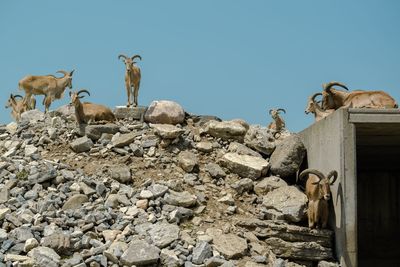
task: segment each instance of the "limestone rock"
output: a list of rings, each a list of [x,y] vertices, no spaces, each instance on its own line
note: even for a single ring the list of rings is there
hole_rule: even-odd
[[[243,144],[237,142],[233,142],[229,144],[228,150],[229,152],[233,152],[242,155],[248,155],[262,158],[262,155],[259,153],[250,148]]]
[[[205,129],[206,132],[212,136],[217,138],[221,138],[225,140],[235,140],[241,142],[243,142],[244,137],[247,131],[246,127],[245,127],[240,123],[236,121],[221,121],[223,122],[215,121],[210,121],[207,125]]]
[[[248,248],[246,240],[237,236],[233,234],[222,234],[220,230],[216,230],[212,228],[207,229],[207,234],[213,238],[213,243],[216,249],[227,259],[233,259],[241,257],[246,254]]]
[[[217,164],[212,162],[207,164],[206,163],[205,169],[210,175],[211,177],[216,178],[222,178],[226,176],[226,175],[225,171]]]
[[[149,231],[149,234],[153,242],[153,244],[160,248],[163,248],[167,246],[179,238],[179,234],[180,230],[178,226],[174,224],[170,224],[165,222],[161,222],[154,225],[153,225]]]
[[[136,132],[132,132],[130,133],[124,134],[120,134],[118,133],[113,136],[112,140],[111,140],[114,147],[123,147],[128,145],[134,141],[136,137],[140,135],[141,133]]]
[[[212,257],[212,249],[210,245],[208,243],[203,241],[204,242],[200,242],[194,247],[193,251],[193,255],[192,262],[195,264],[201,264],[207,259],[211,257]]]
[[[61,257],[52,249],[47,247],[43,247],[42,246],[34,248],[30,252],[29,250],[28,256],[32,258],[37,266],[57,267],[59,265]]]
[[[206,141],[202,141],[196,144],[196,149],[202,152],[207,153],[212,152],[213,150],[213,144],[210,142]]]
[[[197,166],[198,166],[198,160],[197,156],[193,153],[189,151],[182,151],[178,156],[179,165],[184,171],[189,172],[195,171]]]
[[[114,134],[118,132],[120,127],[115,124],[111,123],[106,123],[108,124],[88,125],[84,125],[80,126],[80,134],[83,135],[87,135],[90,139],[95,140],[97,140],[101,138],[102,134],[106,133],[107,134]]]
[[[146,112],[147,108],[147,107],[142,106],[132,107],[120,106],[116,106],[113,112],[116,118],[121,119],[126,119],[143,120],[145,112]]]
[[[268,162],[262,158],[246,155],[240,155],[236,153],[227,153],[221,158],[221,163],[227,167],[231,172],[235,173],[244,178],[258,179],[263,176],[265,176],[270,166]]]
[[[270,176],[265,178],[260,181],[255,185],[254,190],[257,195],[262,196],[266,195],[267,193],[276,189],[280,187],[287,186],[287,183],[282,179],[278,177],[274,176]]]
[[[153,101],[149,106],[146,112],[144,117],[146,122],[153,123],[167,124],[171,124],[175,125],[184,122],[185,117],[185,113],[182,107],[177,103],[172,101],[164,100],[160,100],[158,101]]]
[[[298,170],[306,152],[306,150],[299,136],[294,134],[288,137],[278,144],[276,148],[272,154],[270,158],[271,168],[272,173],[281,177],[287,177],[295,174],[297,170]]]
[[[88,202],[89,200],[87,196],[82,194],[76,194],[69,198],[64,204],[62,208],[64,210],[73,209],[77,209],[81,207],[83,203]]]
[[[35,123],[39,121],[43,121],[45,118],[45,117],[44,113],[36,109],[32,110],[30,110],[22,113],[20,122],[26,122]]]
[[[93,144],[92,140],[85,136],[83,137],[75,139],[71,144],[70,144],[73,151],[74,151],[77,153],[89,151],[93,145]]]
[[[128,248],[123,254],[120,259],[121,263],[130,266],[134,265],[139,266],[143,266],[147,265],[156,264],[160,257],[160,249],[153,245],[149,245],[147,242],[140,240],[132,240]]]
[[[180,136],[184,131],[184,130],[173,125],[167,124],[151,124],[150,126],[155,129],[156,134],[158,134],[161,138],[166,139],[174,139]]]
[[[178,192],[170,190],[169,192],[165,194],[164,199],[166,202],[168,204],[176,206],[186,207],[186,208],[194,206],[196,204],[197,200],[196,196],[192,195],[188,192],[186,191],[182,192]]]
[[[114,166],[110,168],[111,176],[114,179],[122,183],[127,183],[131,181],[131,175],[130,168],[127,166]]]
[[[267,128],[259,126],[260,125],[251,125],[244,138],[244,143],[249,147],[267,156],[271,154],[274,150],[275,148],[275,144],[274,139],[272,135],[268,130]]]
[[[307,201],[308,201],[307,196],[296,187],[294,186],[285,186],[274,190],[268,193],[263,199],[263,205],[267,208],[271,208],[278,211],[284,215],[285,219],[291,222],[299,222],[304,219],[306,215]]]

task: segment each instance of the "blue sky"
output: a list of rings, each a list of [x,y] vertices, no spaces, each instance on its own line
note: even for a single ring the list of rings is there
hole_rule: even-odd
[[[10,93],[22,93],[18,88],[18,81],[27,74],[37,75],[54,74],[58,69],[75,70],[73,82],[74,89],[87,88],[93,95],[86,100],[111,106],[126,104],[126,94],[124,86],[124,64],[117,59],[118,53],[140,54],[144,60],[138,63],[142,70],[142,80],[139,98],[139,105],[147,105],[153,100],[167,99],[177,101],[190,113],[216,115],[224,119],[242,118],[253,124],[267,125],[270,121],[268,109],[274,107],[286,108],[287,113],[284,117],[290,130],[299,132],[313,122],[312,116],[303,114],[308,96],[321,90],[321,84],[328,81],[337,80],[347,84],[350,89],[385,90],[400,103],[400,44],[400,2],[395,0],[331,1],[312,0],[300,1],[234,1],[230,0],[180,1],[96,1],[92,0],[78,1],[16,1],[6,0],[0,2],[0,83],[1,89],[0,102],[5,103]],[[1,105],[0,124],[11,121],[10,112]],[[54,102],[50,108],[55,108],[70,101],[67,93],[63,100]],[[38,96],[38,103],[42,102],[42,96]]]

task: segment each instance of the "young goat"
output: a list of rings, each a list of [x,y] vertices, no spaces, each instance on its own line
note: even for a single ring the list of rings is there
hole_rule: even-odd
[[[20,95],[16,95],[10,94],[10,98],[9,98],[5,107],[7,108],[11,108],[12,109],[11,114],[14,119],[18,122],[20,120],[21,116],[22,113],[30,109],[31,106],[34,109],[36,105],[36,101],[33,97],[31,100],[31,104],[29,108],[22,99],[24,98]],[[17,98],[20,98],[20,100],[17,100]]]
[[[140,55],[134,55],[134,56],[130,58],[122,54],[118,56],[118,59],[123,58],[123,60],[125,64],[126,69],[125,74],[125,82],[127,93],[128,101],[127,106],[128,108],[131,104],[131,96],[133,93],[134,101],[134,106],[135,108],[138,104],[138,95],[140,84],[141,77],[141,73],[140,68],[135,65],[134,59],[137,58],[142,59]]]
[[[331,197],[330,185],[333,185],[336,180],[338,175],[336,171],[332,171],[325,177],[320,171],[313,169],[306,169],[299,175],[299,179],[303,179],[306,175],[308,178],[306,184],[306,194],[308,198],[308,223],[310,228],[326,228],[327,226],[329,214],[329,201]],[[333,177],[332,181],[329,180]]]
[[[87,93],[90,97],[90,93],[86,90],[81,90],[77,92],[70,92],[71,103],[75,108],[75,114],[76,120],[78,124],[88,124],[95,121],[108,121],[112,122],[115,121],[115,117],[112,111],[107,107],[102,105],[86,102],[82,103],[79,99],[84,97],[79,95],[82,93]]]
[[[331,114],[335,111],[334,109],[324,110],[320,107],[318,103],[315,99],[318,95],[322,95],[322,93],[315,93],[315,94],[309,97],[309,98],[305,112],[306,114],[313,113],[315,117],[315,121],[318,121],[326,117]]]

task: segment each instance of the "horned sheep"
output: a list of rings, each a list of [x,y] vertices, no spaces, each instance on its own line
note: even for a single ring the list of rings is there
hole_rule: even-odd
[[[329,201],[331,197],[330,185],[333,185],[336,180],[338,175],[336,171],[332,171],[325,177],[320,171],[313,169],[307,169],[302,171],[299,177],[300,180],[307,176],[308,178],[306,184],[306,194],[308,198],[308,223],[310,228],[326,228],[327,226],[329,215]],[[331,180],[333,176],[333,180]]]
[[[115,117],[112,111],[108,107],[101,105],[88,102],[81,103],[80,99],[84,97],[79,95],[82,93],[87,93],[90,97],[90,93],[84,89],[77,92],[70,92],[71,103],[75,108],[75,114],[76,120],[78,124],[88,124],[95,121],[107,121],[111,122],[115,121]]]
[[[35,98],[32,98],[31,100],[31,104],[29,107],[24,103],[23,98],[21,95],[16,95],[10,94],[10,96],[5,107],[7,108],[11,108],[12,109],[11,112],[12,117],[18,122],[21,118],[21,114],[26,111],[32,108],[33,109],[34,109],[36,105],[36,101]],[[16,99],[19,98],[21,99]]]
[[[280,108],[277,109],[271,109],[270,108],[269,113],[274,121],[269,124],[267,128],[272,131],[273,131],[275,139],[276,138],[278,138],[279,134],[283,131],[285,130],[285,122],[281,116],[280,117],[280,113],[282,110],[285,114],[286,112],[284,109]]]
[[[333,109],[323,110],[321,106],[319,104],[315,99],[317,96],[322,95],[322,93],[315,93],[314,95],[310,96],[305,111],[306,114],[312,113],[315,117],[315,121],[318,121],[326,117],[331,114],[336,110]]]
[[[123,59],[125,66],[125,82],[127,93],[128,100],[127,105],[127,107],[130,107],[131,103],[131,96],[133,95],[134,99],[133,101],[133,105],[134,107],[138,106],[138,94],[140,85],[141,77],[141,71],[139,67],[134,64],[137,63],[133,60],[136,58],[142,60],[141,56],[139,55],[134,55],[134,56],[130,58],[122,54],[121,53],[118,57],[118,59],[124,58]]]

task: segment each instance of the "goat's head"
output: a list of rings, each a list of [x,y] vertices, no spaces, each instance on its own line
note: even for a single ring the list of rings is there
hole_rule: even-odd
[[[118,57],[118,59],[120,59],[122,58],[126,68],[127,73],[128,71],[129,73],[132,67],[136,62],[133,60],[136,58],[140,59],[141,61],[142,59],[140,55],[135,55],[130,58],[122,54],[121,53]]]
[[[278,109],[271,109],[270,108],[269,113],[273,119],[277,118],[279,115],[281,111],[285,113],[286,113],[285,109],[280,108]]]
[[[313,95],[309,97],[306,109],[305,108],[305,113],[307,114],[311,113],[315,113],[316,109],[316,105],[318,105],[317,101],[314,99],[318,96],[323,94],[321,93],[317,93],[313,94]]]
[[[70,88],[71,90],[72,88],[72,77],[74,70],[70,71],[72,72],[67,72],[63,70],[60,70],[56,72],[59,73],[65,74],[64,75],[64,77],[61,77],[66,80],[66,87]]]
[[[17,97],[22,99],[23,97],[20,95],[16,95],[10,94],[10,96],[6,103],[5,108],[9,108],[15,105],[16,105],[16,99]]]
[[[90,95],[89,91],[88,91],[84,89],[83,89],[81,90],[80,90],[76,92],[71,92],[71,90],[69,94],[71,99],[71,104],[74,105],[75,105],[81,100],[78,100],[84,97],[84,96],[79,94],[84,93],[85,93],[89,95],[90,97]]]
[[[324,176],[320,171],[313,169],[306,169],[299,175],[299,179],[302,179],[309,174],[312,174],[318,177],[318,181],[311,183],[318,186],[319,188],[319,195],[321,199],[329,200],[331,196],[330,185],[333,185],[337,178],[338,173],[334,170],[330,172],[327,176]]]
[[[322,84],[323,90],[322,94],[323,96],[322,103],[322,107],[324,110],[328,109],[332,109],[336,108],[334,100],[331,89],[334,86],[338,86],[343,88],[346,90],[348,90],[348,88],[343,84],[339,82],[333,81],[330,82],[325,84]]]

